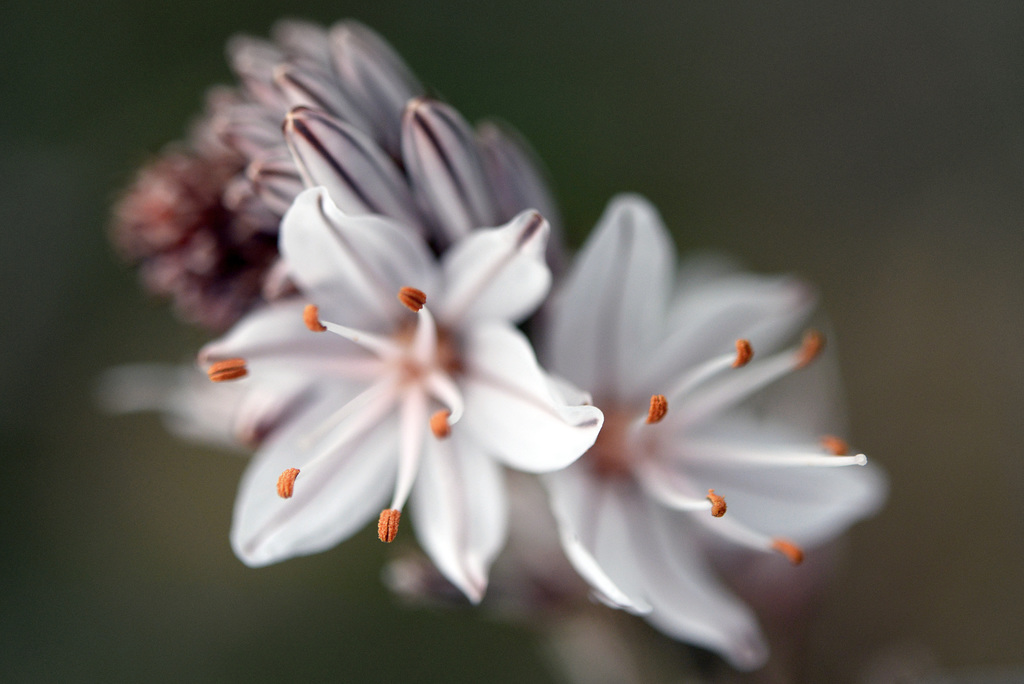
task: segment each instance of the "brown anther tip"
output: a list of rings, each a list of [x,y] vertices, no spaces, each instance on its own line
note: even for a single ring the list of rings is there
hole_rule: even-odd
[[[749,363],[753,356],[753,350],[749,341],[745,339],[738,339],[735,344],[737,353],[736,358],[733,363],[733,368],[739,368]]]
[[[827,435],[821,438],[821,445],[828,451],[834,455],[839,456],[847,455],[849,452],[849,448],[846,442],[837,436]]]
[[[789,541],[777,538],[773,540],[772,549],[786,556],[793,565],[798,565],[802,563],[804,559],[804,553],[800,547]]]
[[[797,367],[802,368],[806,366],[814,360],[824,349],[825,341],[823,334],[816,330],[807,330],[804,336],[798,355]]]
[[[279,496],[284,499],[292,498],[294,491],[294,485],[296,478],[301,470],[294,468],[289,468],[282,472],[277,481],[277,492]]]
[[[417,312],[423,307],[426,302],[426,294],[420,290],[410,287],[402,287],[397,295],[398,299],[401,303],[412,311]]]
[[[647,424],[653,424],[662,420],[667,413],[668,409],[668,403],[665,396],[658,394],[651,397],[650,401],[649,412],[646,421]]]
[[[394,509],[384,509],[380,515],[378,525],[378,537],[382,542],[389,543],[393,541],[397,534],[401,515],[401,511]]]
[[[714,517],[721,517],[727,512],[727,506],[724,498],[720,495],[716,495],[713,489],[709,489],[708,494],[706,498],[710,501],[712,505],[711,512]]]
[[[451,427],[448,422],[451,412],[447,410],[439,410],[432,415],[429,422],[431,431],[439,439],[443,439],[449,436],[451,432]]]
[[[246,359],[238,358],[231,358],[212,364],[207,371],[209,379],[214,382],[222,382],[241,378],[247,375]]]
[[[318,307],[312,304],[309,304],[305,306],[303,313],[303,319],[306,326],[311,332],[323,332],[328,329],[320,323]]]

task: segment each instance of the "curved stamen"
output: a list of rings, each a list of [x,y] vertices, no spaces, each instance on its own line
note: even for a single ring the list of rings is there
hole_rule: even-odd
[[[686,397],[684,405],[676,413],[681,425],[691,425],[701,422],[723,410],[738,403],[776,380],[802,367],[808,363],[814,349],[821,350],[820,342],[806,343],[796,350],[787,350],[748,365],[745,370],[729,374],[716,382]],[[808,339],[820,339],[816,337]]]
[[[740,523],[732,516],[713,519],[697,516],[697,520],[704,524],[706,528],[715,532],[724,538],[742,546],[767,553],[780,553],[788,558],[792,564],[797,565],[803,561],[804,554],[800,547],[787,540],[766,535],[751,529]]]
[[[435,371],[428,376],[424,384],[427,391],[432,397],[445,406],[450,412],[447,422],[450,426],[455,424],[461,419],[464,409],[464,404],[461,391],[448,375]]]
[[[663,505],[675,510],[687,512],[711,510],[714,516],[714,502],[707,497],[688,494],[695,489],[690,482],[676,472],[658,464],[648,461],[637,464],[633,471],[644,492]]]
[[[395,400],[395,384],[393,380],[384,380],[374,384],[343,405],[333,413],[327,417],[313,430],[303,437],[300,443],[300,448],[304,450],[311,448],[313,444],[326,434],[352,416],[359,412],[368,410],[379,402],[390,404]]]
[[[668,399],[673,402],[720,373],[733,368],[738,368],[747,364],[753,356],[753,350],[748,341],[740,339],[736,343],[738,352],[721,355],[687,370],[667,395]]]
[[[432,314],[426,306],[422,306],[418,311],[416,328],[410,348],[412,358],[418,363],[425,365],[432,365],[437,356],[438,344],[438,335],[436,323]]]

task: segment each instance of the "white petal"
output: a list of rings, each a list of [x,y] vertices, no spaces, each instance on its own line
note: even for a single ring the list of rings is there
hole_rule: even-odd
[[[641,581],[640,566],[647,560],[634,555],[624,507],[640,504],[634,492],[630,495],[628,483],[618,486],[606,480],[593,477],[582,463],[545,475],[542,479],[549,492],[552,509],[559,527],[559,536],[568,558],[576,570],[594,589],[598,597],[607,604],[639,614],[652,610]]]
[[[257,454],[243,476],[236,501],[231,534],[232,547],[241,560],[251,566],[262,566],[299,555],[315,553],[334,546],[375,518],[386,503],[395,478],[396,429],[394,420],[382,420],[381,412],[389,407],[382,404],[366,407],[367,414],[360,416],[363,429],[352,431],[346,425],[325,433],[319,430],[320,424],[349,399],[349,395],[334,392],[324,395],[311,409],[279,432]],[[321,459],[319,464],[298,475],[292,499],[281,499],[276,492],[277,479],[284,470],[295,467],[301,470],[313,459]],[[324,434],[310,445],[308,436],[318,431]]]
[[[664,326],[663,319],[674,261],[674,247],[655,209],[641,197],[626,195],[612,201],[581,251],[562,288],[553,298],[549,349],[552,369],[597,395],[610,392],[620,396],[632,394],[639,380],[638,375]]]
[[[548,382],[524,336],[509,325],[486,323],[474,327],[463,339],[466,368],[463,385],[465,413],[457,428],[468,431],[483,449],[511,467],[531,472],[544,472],[562,468],[576,459],[592,445],[603,423],[603,415],[597,407],[566,405],[552,396]]]
[[[507,533],[507,505],[503,473],[496,463],[454,433],[449,439],[440,440],[428,435],[411,501],[415,518],[415,530],[421,545],[444,575],[474,603],[478,603],[483,597],[491,564],[504,543]]]
[[[402,153],[408,175],[423,209],[433,220],[444,246],[478,227],[496,225],[497,215],[471,131],[458,112],[444,104],[426,99],[415,99],[408,104],[403,118]]]
[[[396,300],[397,292],[404,286],[417,287],[430,295],[436,288],[437,272],[426,246],[412,230],[381,216],[349,216],[338,210],[323,188],[312,188],[301,193],[281,223],[281,251],[296,282],[321,310],[323,319],[370,330],[389,329],[399,316],[409,312]]]
[[[705,552],[696,542],[693,523],[686,514],[674,513],[649,502],[647,510],[635,511],[632,527],[642,557],[647,586],[653,610],[645,616],[648,621],[671,637],[717,651],[739,670],[750,670],[762,666],[768,658],[768,647],[751,610],[734,597],[715,577],[705,560]]]
[[[344,213],[357,215],[373,213],[385,215],[413,228],[419,228],[419,220],[408,184],[391,159],[366,135],[354,127],[324,113],[299,106],[291,110],[285,120],[284,135],[296,164],[308,187],[324,186],[332,200]]]
[[[443,300],[435,307],[443,321],[453,327],[459,327],[464,321],[486,319],[518,322],[534,311],[540,304],[550,287],[551,275],[544,259],[544,251],[550,228],[546,220],[536,212],[525,211],[502,228],[475,230],[448,249],[444,255],[442,265],[446,286]]]

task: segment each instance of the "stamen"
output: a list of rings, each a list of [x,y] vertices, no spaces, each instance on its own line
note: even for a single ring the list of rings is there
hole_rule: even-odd
[[[378,537],[382,542],[389,543],[393,541],[397,534],[401,515],[401,511],[394,509],[384,509],[380,515],[378,525]]]
[[[709,489],[708,492],[707,498],[712,504],[711,512],[713,517],[721,517],[726,513],[727,507],[726,503],[723,497],[715,494],[714,489]]]
[[[749,363],[753,356],[753,350],[749,341],[745,339],[738,339],[736,342],[737,355],[735,360],[732,364],[734,368],[738,368],[744,366]]]
[[[405,306],[414,312],[418,312],[423,307],[426,302],[426,294],[420,290],[410,287],[402,287],[397,296],[400,302]]]
[[[849,447],[845,441],[838,437],[830,435],[827,435],[821,438],[821,444],[826,450],[837,456],[846,456],[849,452]]]
[[[789,541],[779,538],[772,539],[772,549],[786,556],[793,565],[798,565],[802,563],[804,558],[804,553],[800,547]]]
[[[445,410],[439,410],[432,415],[429,422],[431,430],[437,439],[443,439],[449,436],[451,432],[451,427],[448,420],[451,415],[451,411]]]
[[[289,468],[282,472],[277,482],[277,492],[279,496],[284,499],[292,498],[294,491],[294,485],[296,478],[301,470],[294,468]]]
[[[309,330],[313,332],[323,332],[328,329],[320,322],[318,309],[315,305],[309,304],[304,308],[303,315],[304,323]]]
[[[810,363],[823,351],[825,343],[825,337],[818,331],[813,329],[806,332],[803,339],[801,347],[798,353],[797,368],[802,368],[806,366]]]
[[[668,403],[665,396],[658,394],[651,397],[650,401],[649,412],[646,421],[647,424],[653,424],[662,420],[668,412]]]
[[[241,378],[247,376],[246,360],[241,358],[232,358],[212,364],[208,370],[208,376],[211,381],[216,382],[221,382]]]

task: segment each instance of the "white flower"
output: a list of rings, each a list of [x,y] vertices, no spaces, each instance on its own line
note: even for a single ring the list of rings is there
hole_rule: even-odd
[[[708,557],[721,547],[717,539],[801,561],[801,547],[821,543],[879,507],[885,482],[875,469],[834,467],[866,464],[863,454],[848,456],[838,439],[822,437],[835,428],[836,386],[828,364],[810,363],[821,350],[823,338],[814,332],[793,347],[783,347],[800,331],[816,302],[811,289],[791,278],[729,273],[705,261],[682,268],[673,295],[674,248],[654,208],[641,198],[626,195],[612,202],[552,301],[546,345],[548,368],[589,391],[605,416],[605,426],[593,448],[570,468],[545,476],[564,547],[574,565],[606,603],[638,613],[671,637],[712,649],[743,670],[761,666],[768,650],[753,613],[716,579]]]
[[[230,539],[241,560],[255,567],[332,547],[381,512],[379,536],[390,542],[407,499],[411,497],[418,540],[445,576],[475,602],[484,594],[488,569],[506,536],[506,507],[501,464],[535,473],[565,467],[592,445],[602,423],[602,413],[592,406],[569,406],[557,400],[525,337],[513,325],[538,307],[549,288],[550,274],[543,257],[549,226],[539,214],[528,210],[501,228],[475,230],[456,240],[438,262],[417,232],[380,215],[352,216],[339,211],[322,187],[303,192],[282,221],[281,248],[292,277],[316,308],[286,301],[251,313],[224,338],[205,347],[200,356],[213,379],[287,371],[303,375],[313,398],[270,436],[242,480]]]

